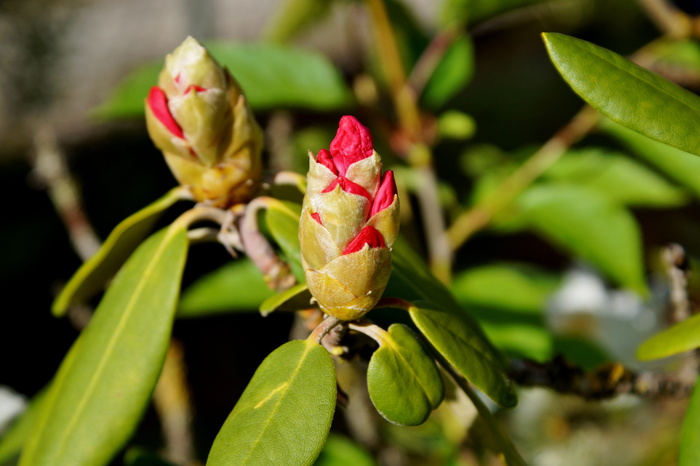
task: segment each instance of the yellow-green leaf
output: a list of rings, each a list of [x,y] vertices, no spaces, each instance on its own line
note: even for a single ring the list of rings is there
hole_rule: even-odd
[[[637,351],[637,357],[641,360],[651,360],[663,358],[698,348],[700,348],[700,313],[690,318],[656,334],[641,344]]]
[[[336,404],[336,385],[334,364],[327,350],[313,341],[297,340],[286,343],[271,353],[262,363],[216,437],[207,460],[208,466],[251,465],[311,465],[320,453],[328,435]]]
[[[97,308],[91,321],[76,341],[61,365],[50,387],[20,461],[23,466],[64,465],[74,466],[104,464],[124,445],[137,424],[159,376],[169,341],[188,245],[184,224],[176,224],[153,235],[134,252],[119,272]]]
[[[261,304],[259,310],[264,316],[274,311],[279,310],[296,311],[306,309],[312,307],[311,300],[312,296],[305,282],[294,286],[284,291],[270,297]]]
[[[419,425],[426,421],[433,409],[437,408],[442,401],[444,394],[442,378],[432,358],[426,353],[425,349],[409,327],[401,324],[392,324],[380,340],[380,347],[373,353],[368,367],[367,378],[370,398],[378,411],[385,419],[396,424],[411,426]]]
[[[697,466],[700,462],[700,379],[698,379],[684,420],[681,435],[681,442],[678,466]]]
[[[561,34],[547,33],[542,35],[552,62],[565,80],[579,96],[610,119],[630,129],[656,140],[693,154],[700,155],[700,134],[697,130],[700,125],[700,98],[691,92],[637,65],[613,52],[588,42]]]
[[[183,198],[183,192],[181,188],[174,188],[161,198],[122,221],[114,229],[96,254],[83,264],[69,281],[55,300],[52,306],[52,312],[57,316],[62,316],[71,305],[84,302],[102,290],[108,282],[125,262],[128,257],[148,234],[161,214],[169,207]]]

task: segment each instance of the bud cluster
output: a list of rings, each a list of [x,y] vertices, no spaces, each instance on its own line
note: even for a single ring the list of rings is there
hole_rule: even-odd
[[[374,307],[384,291],[391,272],[390,250],[398,233],[399,221],[399,203],[392,170],[382,174],[381,158],[374,150],[370,132],[352,116],[344,116],[340,121],[337,133],[328,150],[323,149],[315,156],[310,152],[307,192],[304,199],[299,234],[303,264],[309,289],[323,311],[344,320],[357,319]]]
[[[228,207],[236,203],[248,201],[258,187],[262,169],[261,157],[262,143],[262,132],[254,118],[241,90],[226,68],[221,67],[194,38],[189,37],[172,53],[167,56],[165,66],[159,75],[158,85],[152,88],[146,100],[146,119],[149,132],[155,144],[164,154],[166,161],[177,180],[189,188],[196,200],[220,207]]]

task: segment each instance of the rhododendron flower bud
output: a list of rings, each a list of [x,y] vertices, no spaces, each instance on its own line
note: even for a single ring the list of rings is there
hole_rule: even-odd
[[[323,149],[315,156],[309,152],[308,188],[304,199],[299,232],[302,260],[309,289],[323,311],[344,320],[356,320],[375,306],[386,287],[391,271],[390,251],[398,232],[399,222],[399,203],[392,171],[382,172],[381,157],[374,151],[370,132],[352,116],[344,116],[340,122],[338,131],[328,150]]]
[[[165,66],[159,76],[158,85],[152,88],[146,100],[146,119],[149,133],[156,146],[163,152],[167,163],[177,180],[183,185],[188,186],[196,200],[222,207],[249,200],[259,184],[262,170],[261,160],[262,132],[254,118],[241,89],[226,69],[221,67],[194,38],[188,37],[173,53],[167,56]]]

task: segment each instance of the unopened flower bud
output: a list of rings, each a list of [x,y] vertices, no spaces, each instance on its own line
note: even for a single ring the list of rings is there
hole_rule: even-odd
[[[308,188],[304,199],[299,232],[302,260],[309,289],[323,311],[344,320],[355,320],[373,308],[381,297],[391,273],[390,251],[398,233],[399,221],[399,203],[392,171],[382,172],[381,157],[374,151],[370,132],[352,116],[344,116],[340,121],[338,131],[328,150],[323,149],[315,156],[309,152]]]
[[[261,159],[262,133],[240,88],[228,71],[220,66],[194,38],[189,37],[172,53],[167,56],[165,66],[159,76],[158,85],[152,88],[146,100],[146,119],[149,133],[156,146],[163,152],[167,163],[180,184],[188,186],[196,200],[221,207],[228,207],[236,203],[248,201],[258,186],[262,170]]]

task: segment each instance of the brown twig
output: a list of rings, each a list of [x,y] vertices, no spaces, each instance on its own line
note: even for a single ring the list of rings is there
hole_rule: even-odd
[[[680,379],[677,374],[662,374],[645,371],[636,372],[628,369],[619,363],[606,364],[588,372],[568,362],[562,357],[558,357],[551,361],[544,363],[521,359],[512,360],[509,370],[509,375],[517,385],[528,387],[544,387],[549,388],[559,393],[576,395],[588,400],[601,400],[613,398],[622,394],[632,394],[647,398],[670,397],[688,397],[692,391],[693,384]]]

